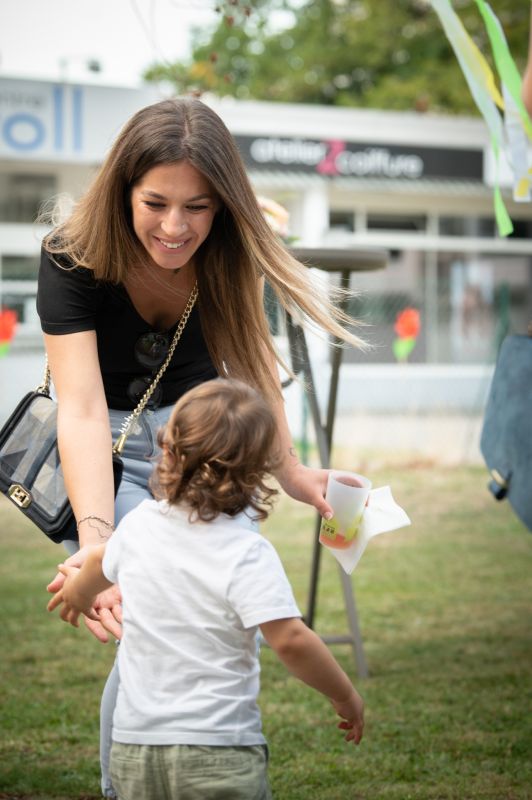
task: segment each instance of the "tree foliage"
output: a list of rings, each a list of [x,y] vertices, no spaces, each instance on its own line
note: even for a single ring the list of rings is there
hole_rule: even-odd
[[[193,90],[266,101],[297,102],[382,109],[472,113],[476,109],[455,56],[429,0],[264,0],[243,6],[236,0],[220,4],[220,23],[209,33],[197,32],[191,62],[187,64],[154,65],[145,76],[150,80],[170,80],[178,92]],[[521,72],[526,62],[530,8],[529,0],[492,0],[491,5],[503,27],[513,56]],[[466,29],[491,64],[491,52],[487,34],[474,0],[454,0],[453,4]]]

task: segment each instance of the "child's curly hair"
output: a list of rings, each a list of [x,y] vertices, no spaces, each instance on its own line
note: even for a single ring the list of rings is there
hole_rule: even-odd
[[[269,404],[252,388],[238,380],[218,378],[198,385],[178,400],[166,426],[158,433],[158,442],[163,451],[152,478],[152,489],[157,499],[164,499],[171,504],[184,503],[191,509],[191,519],[210,521],[222,513],[233,517],[247,508],[254,510],[257,520],[266,519],[273,505],[272,499],[278,492],[264,484],[264,477],[279,467],[280,459],[277,453],[277,426]]]

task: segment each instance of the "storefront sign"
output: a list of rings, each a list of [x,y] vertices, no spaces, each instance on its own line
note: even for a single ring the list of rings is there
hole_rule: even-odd
[[[21,157],[29,156],[43,151],[59,156],[67,152],[78,155],[83,148],[82,105],[82,89],[77,86],[67,86],[22,82],[18,84],[4,82],[0,87],[0,133],[1,151]]]
[[[33,81],[21,79],[0,79],[0,158],[48,161],[66,161],[76,163],[96,163],[101,161],[112,139],[132,113],[157,98],[154,90],[143,90]]]
[[[315,140],[299,138],[237,136],[236,141],[249,169],[283,169],[333,176],[384,178],[396,178],[410,180],[422,178],[455,179],[470,179],[483,181],[483,152],[479,150],[419,147],[347,142],[340,140]]]

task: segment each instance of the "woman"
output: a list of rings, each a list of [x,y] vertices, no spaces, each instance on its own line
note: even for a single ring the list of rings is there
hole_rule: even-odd
[[[90,548],[108,538],[120,517],[150,494],[147,486],[155,431],[165,422],[175,401],[190,387],[219,375],[231,375],[257,387],[270,401],[275,413],[283,461],[276,478],[291,497],[315,506],[323,517],[332,513],[324,498],[328,471],[303,467],[295,456],[284,411],[274,350],[263,305],[264,278],[269,282],[285,309],[302,313],[322,330],[356,346],[361,342],[343,326],[351,321],[310,284],[308,270],[289,255],[262,216],[232,136],[215,112],[195,98],[164,100],[139,111],[124,127],[94,181],[69,218],[45,239],[39,279],[38,307],[58,403],[58,438],[66,486],[78,525],[79,551],[66,562],[79,567]],[[124,474],[115,503],[111,459],[112,438],[118,435],[124,415],[133,408],[164,360],[171,339],[196,285],[199,296],[157,392],[158,407],[142,414],[139,431],[128,439],[124,453]],[[111,634],[120,637],[120,594],[115,587],[99,597],[102,621]],[[106,689],[102,706],[102,747],[109,738],[116,679]],[[85,621],[100,640],[107,641],[107,633],[97,622]],[[102,753],[104,795],[113,796]],[[48,589],[56,592],[63,580],[58,575]]]

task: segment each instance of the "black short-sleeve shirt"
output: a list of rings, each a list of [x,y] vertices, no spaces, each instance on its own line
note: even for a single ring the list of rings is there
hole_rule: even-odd
[[[64,268],[55,263],[44,249],[41,256],[38,284],[37,307],[42,329],[47,334],[60,335],[91,330],[96,330],[99,360],[107,402],[110,408],[130,410],[136,405],[128,395],[128,388],[134,378],[151,376],[153,372],[139,364],[135,356],[135,345],[139,337],[153,329],[138,313],[123,286],[96,280],[91,270],[82,268]],[[189,318],[171,361],[161,381],[163,405],[172,404],[191,387],[217,376],[202,333],[199,311],[196,304]],[[170,342],[178,323],[168,333]]]

